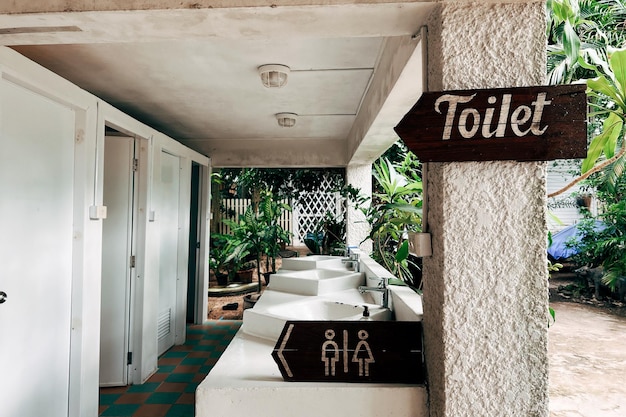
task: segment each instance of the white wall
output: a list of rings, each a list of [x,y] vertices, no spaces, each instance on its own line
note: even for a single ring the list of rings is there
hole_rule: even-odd
[[[72,202],[74,209],[74,228],[64,232],[73,236],[72,262],[71,329],[71,350],[67,352],[70,358],[68,371],[70,375],[69,389],[70,407],[68,415],[79,417],[97,416],[98,412],[101,241],[102,237],[102,219],[89,217],[90,207],[102,206],[102,197],[104,129],[105,123],[117,128],[132,136],[144,137],[146,146],[141,152],[147,164],[145,178],[139,187],[144,189],[140,200],[145,238],[139,245],[138,264],[134,322],[137,332],[133,340],[138,368],[133,378],[134,382],[143,381],[156,370],[156,314],[155,307],[158,297],[158,247],[159,238],[155,222],[149,222],[149,212],[159,210],[153,206],[151,184],[154,171],[159,169],[155,156],[163,149],[176,153],[183,160],[184,191],[180,196],[181,210],[189,214],[189,185],[192,160],[205,167],[204,184],[208,184],[209,159],[123,114],[111,106],[4,46],[0,50],[0,74],[28,87],[35,93],[52,99],[74,109],[76,113],[76,130],[74,170],[74,184]],[[208,259],[208,242],[204,242],[208,233],[208,210],[200,214],[205,222],[201,252],[202,259]],[[205,265],[198,288],[204,293],[208,285],[208,271]],[[33,253],[18,253],[17,257],[25,266],[33,261]],[[180,277],[186,277],[186,253],[181,253],[179,263],[184,270]],[[22,159],[25,169],[34,169],[28,165],[28,155],[15,155]],[[183,330],[179,333],[184,337],[185,314],[181,314]],[[206,306],[196,316],[206,317]],[[37,379],[37,369],[32,369],[29,373]],[[181,309],[187,304],[184,292]],[[186,280],[182,280],[180,286],[186,286]],[[203,199],[208,199],[207,189]],[[19,222],[29,219],[14,219]],[[18,340],[13,343],[28,343]],[[40,348],[45,349],[43,341]],[[187,247],[186,239],[183,246]]]
[[[106,103],[100,102],[100,123],[105,123],[127,134],[147,139],[147,148],[140,150],[145,157],[140,164],[140,170],[147,171],[140,188],[146,191],[140,193],[140,214],[141,230],[146,237],[139,243],[137,258],[137,267],[134,315],[133,324],[135,331],[133,339],[133,383],[142,383],[157,371],[158,350],[156,345],[159,289],[160,242],[159,203],[157,192],[160,175],[160,160],[161,152],[166,151],[181,158],[181,180],[179,200],[182,215],[179,247],[181,251],[178,258],[178,276],[182,278],[187,277],[187,237],[189,233],[189,217],[191,165],[194,161],[203,167],[204,185],[209,184],[208,175],[210,162],[208,158],[193,151],[170,138],[134,120]],[[177,296],[178,320],[175,325],[175,344],[184,344],[185,337],[186,279],[180,279],[177,284]],[[210,211],[206,202],[203,211],[199,214],[204,232],[201,236],[201,247],[199,253],[201,259],[208,260],[208,237]],[[204,262],[197,285],[198,299],[205,296],[208,285],[208,262]],[[199,303],[199,310],[195,315],[197,324],[207,319],[207,303]],[[205,201],[209,193],[208,187],[202,190]]]
[[[73,207],[73,229],[64,231],[63,236],[51,237],[61,240],[68,234],[73,236],[72,260],[71,329],[69,359],[69,397],[70,401],[69,416],[97,416],[98,404],[98,382],[100,298],[100,262],[101,228],[99,222],[89,220],[88,211],[90,206],[94,204],[95,185],[96,125],[97,119],[95,98],[65,81],[25,59],[15,52],[3,47],[0,51],[0,69],[2,76],[28,88],[32,93],[45,97],[74,109],[76,114],[76,135],[74,149],[74,185],[70,203]],[[33,253],[28,251],[11,255],[26,267],[36,260]],[[24,169],[37,169],[30,165],[28,155],[14,155],[23,160]],[[39,369],[33,369],[28,372],[36,379]],[[22,219],[16,218],[16,222],[30,221],[27,217]],[[18,340],[12,343],[33,343]],[[42,340],[41,348],[46,349]]]

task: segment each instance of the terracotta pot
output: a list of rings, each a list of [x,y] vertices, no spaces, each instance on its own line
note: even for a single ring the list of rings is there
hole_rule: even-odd
[[[237,276],[239,280],[243,283],[251,283],[254,272],[253,268],[248,270],[243,270],[237,271]]]

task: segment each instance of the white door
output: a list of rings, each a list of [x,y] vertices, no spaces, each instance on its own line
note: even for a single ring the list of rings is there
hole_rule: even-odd
[[[68,413],[71,296],[72,272],[74,149],[75,114],[73,110],[4,79],[0,79],[0,289],[0,366],[0,414],[4,417],[65,417]]]
[[[161,159],[160,196],[158,214],[158,220],[160,224],[160,252],[159,287],[158,332],[158,355],[162,354],[174,344],[175,336],[175,327],[178,271],[180,222],[179,204],[180,194],[180,158],[162,151]]]
[[[134,172],[134,138],[127,137],[107,136],[105,142],[103,201],[107,209],[107,217],[103,222],[102,265],[101,322],[100,357],[100,386],[122,386],[128,384],[128,361],[130,325],[131,263],[133,230]]]

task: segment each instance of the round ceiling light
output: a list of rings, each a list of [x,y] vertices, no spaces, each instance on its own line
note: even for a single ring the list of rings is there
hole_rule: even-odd
[[[284,127],[288,127],[286,128],[292,127],[296,124],[297,118],[297,114],[293,113],[279,113],[275,115],[278,122],[279,126]]]
[[[270,88],[281,88],[287,84],[288,76],[290,72],[290,68],[284,65],[274,64],[269,64],[258,67],[258,71],[262,82],[265,87]]]

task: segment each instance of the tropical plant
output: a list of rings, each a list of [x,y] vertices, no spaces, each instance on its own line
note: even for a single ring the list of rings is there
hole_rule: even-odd
[[[595,66],[607,60],[607,48],[624,46],[626,39],[626,35],[624,31],[624,23],[626,16],[626,3],[622,0],[548,0],[546,4],[548,12],[547,16],[548,58],[547,65],[550,84],[568,84],[576,80],[594,77]]]
[[[421,200],[422,180],[412,175],[408,178],[400,173],[418,172],[419,163],[413,154],[407,154],[401,164],[395,165],[385,158],[381,159],[374,164],[373,175],[376,182],[370,205],[363,204],[362,197],[357,202],[371,227],[368,238],[372,239],[373,247],[372,258],[383,266],[394,275],[415,289],[419,289],[420,283],[413,272],[420,267],[410,258],[409,251],[408,232],[421,232],[422,198]]]
[[[230,261],[239,259],[243,259],[249,254],[253,255],[256,261],[258,281],[258,292],[260,293],[262,288],[261,277],[261,256],[263,252],[265,230],[264,225],[260,218],[259,214],[253,210],[252,206],[249,206],[244,213],[236,222],[234,221],[225,219],[224,221],[231,229],[234,238],[238,244],[233,245],[232,251],[228,259]]]
[[[226,285],[229,279],[233,277],[234,270],[232,267],[232,260],[230,256],[233,248],[232,243],[232,237],[228,235],[215,233],[210,235],[210,241],[209,268],[213,273],[216,278],[219,285]]]
[[[317,223],[313,231],[306,234],[304,241],[306,246],[313,254],[338,255],[345,253],[345,242],[346,226],[345,217],[341,215],[336,215],[328,210],[321,219]]]
[[[270,190],[264,190],[259,193],[261,198],[256,211],[254,206],[249,206],[244,213],[236,222],[225,218],[224,222],[231,228],[233,242],[229,261],[245,260],[248,255],[255,257],[258,277],[259,293],[262,287],[261,278],[261,261],[262,255],[266,255],[266,261],[265,268],[266,272],[270,272],[270,260],[271,262],[271,273],[276,271],[275,261],[280,249],[280,242],[290,242],[290,234],[280,226],[279,221],[284,210],[291,210],[290,206],[277,200]]]
[[[579,228],[583,237],[577,247],[579,252],[574,259],[579,265],[602,266],[605,272],[603,282],[613,290],[620,286],[626,285],[626,201],[621,201],[608,205],[598,217],[602,222],[603,228],[595,227],[597,220],[591,217],[580,222]]]
[[[555,196],[597,173],[594,185],[611,189],[624,170],[625,164],[623,138],[625,102],[626,72],[625,51],[618,48],[626,45],[626,31],[624,31],[624,21],[626,17],[626,3],[622,0],[549,0],[547,4],[549,18],[547,28],[549,42],[548,51],[548,72],[551,85],[586,80],[590,105],[594,110],[590,115],[590,143],[587,158],[582,162],[581,175],[565,187],[549,195]]]
[[[587,213],[587,218],[579,223],[582,236],[575,259],[578,264],[595,266],[602,265],[606,273],[603,279],[613,290],[619,285],[626,285],[626,204],[623,200],[625,180],[623,175],[626,164],[626,145],[624,141],[624,122],[626,111],[626,48],[626,31],[624,31],[626,18],[626,3],[622,0],[548,0],[549,19],[548,30],[550,44],[548,60],[551,82],[556,83],[583,79],[587,82],[589,102],[591,109],[591,138],[587,156],[582,162],[581,175],[565,187],[550,196],[555,195],[584,180],[597,189],[597,196],[606,204],[598,218],[605,224],[602,228],[596,228],[597,220]]]
[[[291,234],[280,225],[279,221],[284,211],[291,211],[291,207],[287,204],[277,200],[276,196],[269,190],[265,190],[261,192],[261,200],[259,206],[260,221],[264,225],[262,237],[264,243],[262,248],[263,252],[266,256],[265,269],[266,273],[276,273],[276,259],[281,249],[281,243],[289,243],[291,239]],[[271,271],[270,268],[270,260],[271,262]]]

